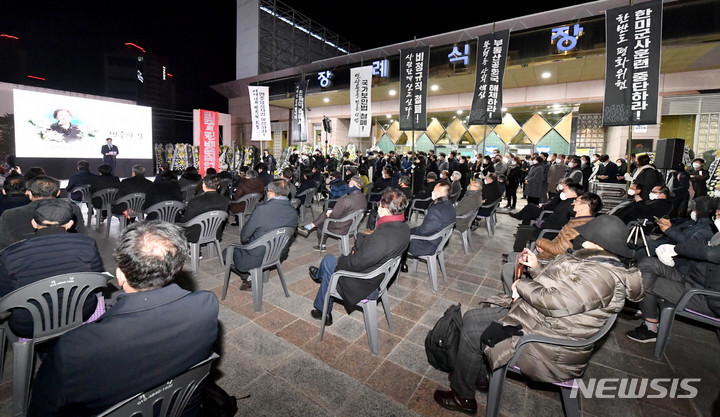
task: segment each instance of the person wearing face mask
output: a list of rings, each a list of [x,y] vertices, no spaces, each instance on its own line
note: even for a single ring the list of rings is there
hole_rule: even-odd
[[[362,179],[359,175],[355,175],[349,180],[348,194],[340,198],[335,204],[332,209],[322,213],[311,223],[305,226],[305,229],[309,231],[314,228],[318,228],[318,245],[313,247],[314,250],[324,252],[326,251],[325,242],[328,236],[322,236],[320,231],[326,218],[338,219],[346,216],[358,210],[365,209],[367,204],[366,198],[362,193]],[[330,222],[328,226],[328,231],[337,234],[346,234],[351,225],[352,221],[342,222]]]
[[[548,169],[547,181],[548,183],[548,197],[552,199],[556,193],[558,193],[557,189],[561,179],[564,178],[568,167],[564,163],[564,155],[560,154],[562,155],[557,156],[553,163]]]
[[[663,244],[675,244],[682,243],[690,239],[695,238],[705,239],[708,242],[715,232],[712,218],[711,217],[715,212],[717,208],[717,200],[706,196],[695,198],[689,202],[690,215],[690,219],[677,218],[670,220],[662,218],[657,219],[656,222],[664,235],[657,239],[648,241],[648,248],[652,256],[655,255],[656,249]],[[643,251],[638,251],[636,254],[642,255]]]
[[[474,179],[469,185],[464,198],[458,202],[455,208],[457,217],[460,217],[476,210],[482,205],[482,180],[478,179]],[[463,225],[456,224],[455,230],[461,233],[465,231],[471,225],[463,223]]]
[[[602,208],[602,203],[601,199],[597,194],[591,193],[586,193],[577,197],[572,204],[574,215],[560,231],[554,239],[540,238],[536,240],[536,245],[538,253],[538,259],[543,260],[550,260],[572,248],[573,246],[573,240],[578,234],[576,228],[592,220]]]
[[[509,168],[507,172],[506,191],[507,204],[504,208],[515,209],[517,201],[517,191],[522,174],[519,158],[513,156],[510,160]]]
[[[535,157],[537,158],[531,160],[531,165],[525,179],[525,192],[528,204],[539,204],[542,196],[543,196],[543,183],[545,179],[544,170],[544,159],[540,156]]]
[[[384,192],[379,202],[377,226],[372,234],[359,234],[350,254],[345,256],[326,255],[318,267],[309,267],[309,273],[312,279],[321,284],[313,303],[312,318],[319,320],[324,319],[326,327],[332,325],[333,321],[331,313],[333,302],[332,296],[329,303],[327,315],[323,318],[322,312],[325,296],[329,288],[331,278],[335,271],[343,271],[367,273],[377,268],[389,260],[402,255],[407,249],[410,237],[410,228],[404,220],[404,212],[408,202],[403,193],[398,190],[389,189]],[[368,279],[356,279],[342,276],[337,283],[337,290],[348,313],[352,312],[360,301],[371,297],[373,293],[377,294],[377,289],[382,280],[382,275]]]
[[[618,171],[616,177],[616,182],[619,183],[625,183],[624,174],[628,172],[628,167],[627,163],[624,159],[620,158],[618,158],[615,163],[618,168]]]
[[[695,197],[706,196],[707,194],[707,181],[709,177],[708,171],[704,169],[704,160],[700,158],[693,159],[692,170],[689,170],[689,178],[693,188]]]
[[[482,176],[485,176],[489,174],[487,173],[494,173],[495,169],[494,165],[490,156],[486,155],[483,158],[482,168],[481,170]]]
[[[626,174],[624,175],[624,179],[634,183],[638,183],[642,185],[642,191],[641,196],[643,200],[648,200],[650,191],[656,186],[665,184],[663,177],[650,163],[650,157],[646,154],[638,156],[637,161],[637,168],[632,175]]]
[[[497,176],[493,173],[487,175],[484,179],[484,184],[481,191],[482,195],[482,204],[491,204],[498,200],[502,198],[502,191],[498,182],[497,181]],[[478,216],[487,216],[491,213],[492,209],[490,208],[481,208],[479,212],[478,211]]]
[[[567,168],[566,175],[562,178],[569,178],[573,180],[573,182],[583,185],[583,189],[586,189],[583,180],[583,173],[581,169],[581,159],[577,157],[568,158]]]
[[[494,173],[498,176],[504,176],[506,175],[507,167],[508,167],[506,163],[505,163],[500,155],[496,155],[494,159]]]
[[[519,334],[544,336],[554,338],[580,340],[593,336],[604,324],[611,314],[622,311],[626,298],[636,302],[644,296],[640,272],[626,260],[632,255],[625,242],[626,228],[620,220],[611,216],[601,216],[577,228],[578,234],[584,238],[583,249],[557,257],[544,266],[540,264],[535,254],[525,250],[520,262],[529,267],[529,275],[514,282],[512,286],[517,295],[512,301],[508,296],[500,306],[474,309],[464,314],[458,351],[453,372],[450,376],[450,391],[434,391],[434,400],[443,408],[472,415],[478,411],[474,393],[480,379],[487,390],[487,373],[504,365],[514,356]],[[536,343],[527,346],[516,364],[530,380],[555,383],[569,380],[582,375],[590,360],[592,349],[579,349]],[[514,327],[491,328],[492,321],[499,321],[502,326]]]
[[[644,322],[635,329],[626,332],[626,336],[632,340],[642,343],[651,343],[656,341],[659,321],[659,304],[663,299],[676,304],[686,291],[694,288],[720,291],[720,233],[716,233],[709,239],[698,235],[682,242],[660,246],[657,250],[658,258],[644,258],[637,262],[640,269],[646,296],[638,303]],[[720,298],[714,297],[696,296],[691,298],[686,308],[709,316],[720,317]],[[720,209],[714,211],[714,231],[720,230]]]
[[[602,167],[598,172],[596,176],[600,182],[605,183],[615,183],[618,181],[616,179],[618,171],[618,166],[615,164],[610,162],[610,157],[606,154],[600,158],[600,160]]]
[[[447,182],[438,182],[435,186],[432,193],[433,202],[429,205],[425,216],[421,225],[411,229],[411,234],[417,236],[430,236],[435,234],[455,222],[456,214],[455,208],[449,198],[450,186]],[[408,271],[406,261],[408,252],[414,256],[422,256],[434,254],[441,240],[441,238],[432,241],[411,239],[407,252],[403,257],[401,268],[402,273]]]
[[[562,191],[557,197],[559,201],[551,214],[529,226],[523,225],[519,226],[516,233],[516,237],[513,249],[516,252],[520,252],[528,243],[537,239],[543,229],[553,229],[558,230],[565,226],[574,214],[573,205],[574,199],[583,192],[581,185],[576,183],[568,183],[563,185]]]
[[[668,216],[672,209],[672,202],[668,197],[669,189],[664,186],[656,186],[649,194],[648,200],[643,200],[640,194],[641,184],[632,184],[627,193],[633,198],[628,204],[616,210],[613,214],[621,219],[626,224],[630,222],[645,219],[649,222],[654,222],[655,217],[660,218]]]

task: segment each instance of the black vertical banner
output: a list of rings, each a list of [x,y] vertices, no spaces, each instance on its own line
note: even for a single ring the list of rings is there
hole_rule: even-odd
[[[505,68],[507,59],[509,39],[509,30],[505,30],[478,37],[477,42],[476,72],[475,87],[469,119],[469,125],[502,124],[502,88]]]
[[[657,119],[662,31],[662,0],[653,0],[647,2],[606,11],[606,62],[605,91],[603,109],[603,126],[619,126],[657,124]]]
[[[308,142],[307,122],[305,99],[309,81],[307,80],[296,83],[293,109],[292,114],[292,142]]]
[[[406,131],[417,130],[425,130],[427,127],[427,94],[429,67],[429,54],[430,50],[429,46],[408,49],[401,50],[402,66],[400,80],[401,87],[400,96],[400,109],[399,128]]]

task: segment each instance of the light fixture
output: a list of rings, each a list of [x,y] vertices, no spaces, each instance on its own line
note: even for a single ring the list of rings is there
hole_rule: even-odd
[[[459,115],[463,114],[463,110],[457,110],[457,114]]]
[[[325,97],[323,100],[323,102],[327,103],[331,100],[327,97]]]
[[[392,89],[389,91],[389,95],[391,96],[395,96],[397,92],[395,91],[397,90]]]
[[[386,118],[390,119],[392,116],[391,114],[386,114]]]
[[[543,79],[547,79],[551,77],[551,73],[549,72],[543,72],[541,75],[541,76]]]
[[[437,91],[439,88],[439,86],[435,84],[434,83],[431,87],[432,92],[433,91]]]
[[[507,112],[507,108],[506,107],[502,107],[501,110],[503,112]]]

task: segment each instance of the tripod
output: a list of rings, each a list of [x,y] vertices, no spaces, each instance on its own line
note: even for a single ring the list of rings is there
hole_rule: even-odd
[[[637,249],[638,238],[641,238],[647,255],[649,258],[650,254],[648,247],[646,236],[643,227],[647,225],[648,219],[639,219],[635,221],[630,222],[631,228],[630,232],[626,241],[628,244],[633,239],[633,244]]]

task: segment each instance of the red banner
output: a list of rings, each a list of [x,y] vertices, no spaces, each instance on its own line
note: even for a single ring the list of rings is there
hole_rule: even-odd
[[[212,167],[217,171],[219,167],[218,158],[219,160],[219,113],[200,109],[199,111],[200,123],[199,168],[200,173],[204,178],[207,169]]]

